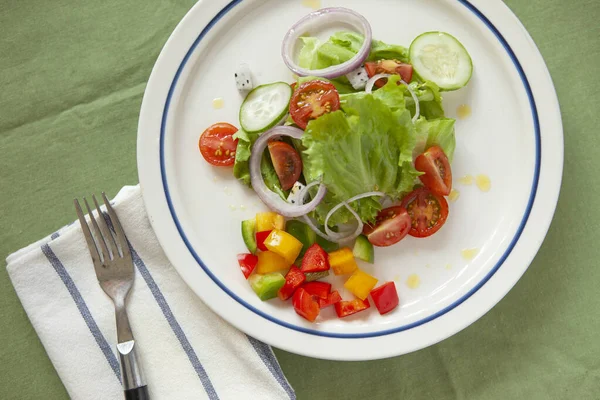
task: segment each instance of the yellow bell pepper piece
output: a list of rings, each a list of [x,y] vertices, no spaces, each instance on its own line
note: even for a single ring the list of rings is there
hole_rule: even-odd
[[[344,287],[354,294],[354,295],[364,301],[368,296],[370,292],[375,286],[379,280],[359,269],[357,269],[347,281],[344,285]]]
[[[258,261],[255,272],[262,275],[271,273],[285,269],[289,268],[291,264],[287,262],[284,258],[279,255],[275,253],[270,251],[264,252],[258,252]]]
[[[333,252],[329,254],[329,262],[331,267],[336,275],[346,275],[352,273],[359,268],[354,258],[352,250],[346,247]]]
[[[256,232],[270,231],[274,229],[285,230],[285,221],[284,217],[274,212],[263,212],[256,215]]]
[[[281,256],[291,265],[296,260],[302,249],[303,245],[300,241],[290,234],[282,230],[274,229],[265,240],[264,243],[267,249]]]

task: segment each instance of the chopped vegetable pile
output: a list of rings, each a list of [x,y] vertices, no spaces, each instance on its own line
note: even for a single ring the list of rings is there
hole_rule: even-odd
[[[445,32],[426,32],[417,37],[408,48],[373,40],[369,23],[359,13],[343,8],[330,8],[309,14],[292,27],[284,39],[282,54],[284,62],[298,77],[295,83],[273,82],[256,86],[248,64],[243,64],[234,72],[236,85],[245,96],[239,112],[240,130],[228,123],[217,123],[205,130],[198,141],[201,154],[210,164],[221,167],[233,165],[233,174],[244,184],[252,187],[259,197],[271,210],[241,223],[242,236],[249,252],[237,255],[241,271],[260,300],[291,300],[296,313],[312,323],[317,319],[321,309],[332,305],[340,318],[366,310],[373,303],[380,314],[388,314],[400,304],[394,282],[382,282],[360,269],[357,259],[374,264],[375,248],[394,245],[409,235],[418,238],[431,236],[442,228],[449,214],[446,198],[452,191],[451,163],[456,145],[453,119],[445,117],[442,99],[442,92],[461,88],[470,81],[473,66],[469,54],[457,39]],[[336,32],[325,43],[314,37],[300,35],[309,24],[326,23],[343,22],[356,30]],[[355,297],[346,301],[330,283],[321,281],[331,273],[348,277],[343,287]],[[298,54],[292,51],[298,44],[301,48]],[[392,205],[384,209],[384,201]]]

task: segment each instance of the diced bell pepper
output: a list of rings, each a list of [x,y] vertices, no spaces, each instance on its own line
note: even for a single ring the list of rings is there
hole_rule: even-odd
[[[287,232],[275,228],[269,235],[265,241],[264,244],[269,251],[276,253],[285,259],[290,266],[297,258],[303,246],[301,242]]]
[[[355,295],[362,300],[365,300],[368,296],[370,292],[375,286],[379,280],[359,269],[357,269],[346,282],[343,286]]]
[[[346,275],[352,273],[359,268],[354,258],[352,250],[346,247],[339,250],[333,252],[329,254],[329,263],[335,274],[336,275]]]
[[[264,251],[266,252],[261,252],[257,255],[258,261],[256,268],[256,272],[259,274],[265,274],[282,270],[289,268],[291,264],[289,263],[282,257],[276,253],[269,251]]]
[[[261,212],[256,215],[256,231],[259,232],[271,230],[275,229],[284,230],[285,228],[285,221],[284,217],[274,212]]]

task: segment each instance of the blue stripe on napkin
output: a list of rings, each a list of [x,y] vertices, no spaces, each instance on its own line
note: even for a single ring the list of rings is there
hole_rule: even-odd
[[[112,351],[104,336],[97,325],[77,287],[62,263],[47,243],[40,248],[61,279],[69,292],[85,322],[117,378],[121,383],[120,365],[115,355]]]
[[[296,396],[294,391],[289,384],[282,371],[270,346],[250,336],[246,335],[249,341],[252,345],[261,359],[274,377],[288,395],[291,400],[295,400]]]

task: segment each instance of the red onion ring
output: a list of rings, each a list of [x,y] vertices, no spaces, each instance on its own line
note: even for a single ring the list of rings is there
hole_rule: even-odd
[[[352,10],[346,8],[336,7],[331,8],[326,8],[315,11],[300,19],[287,33],[284,38],[282,45],[282,56],[285,63],[292,72],[299,76],[313,76],[331,79],[344,75],[360,67],[369,54],[372,41],[372,33],[370,24],[363,16]],[[318,25],[323,26],[324,22],[332,20],[345,22],[357,29],[364,37],[363,45],[355,57],[341,64],[322,69],[314,70],[302,68],[294,61],[294,50],[300,36],[304,35],[310,28]]]
[[[420,116],[420,103],[418,97],[414,91],[409,84],[402,80],[397,81],[404,85],[408,91],[411,95],[415,104],[415,114],[412,119],[412,122],[415,123]],[[378,79],[388,78],[393,75],[383,73],[381,74],[377,74],[368,80],[366,84],[365,91],[367,94],[371,94],[376,81],[380,80]]]
[[[260,168],[261,160],[269,140],[275,137],[284,136],[288,136],[300,140],[304,132],[300,129],[289,126],[276,126],[258,137],[252,148],[249,166],[252,187],[264,204],[274,211],[286,217],[299,217],[305,215],[315,209],[324,197],[327,191],[325,185],[321,183],[315,196],[309,203],[300,205],[288,203],[267,187],[262,176]]]

